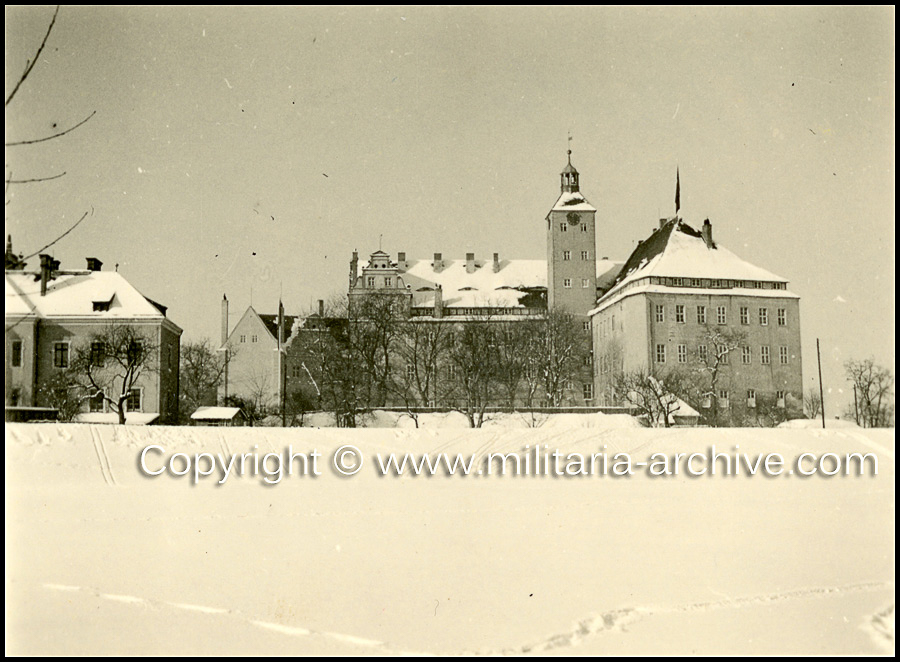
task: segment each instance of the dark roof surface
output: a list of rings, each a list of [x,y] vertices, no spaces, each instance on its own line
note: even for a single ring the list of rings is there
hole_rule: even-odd
[[[259,316],[265,325],[267,329],[277,341],[278,337],[278,330],[277,328],[278,316],[270,314],[260,314]],[[285,331],[283,341],[287,342],[290,338],[293,330],[294,322],[297,316],[284,315],[284,329]]]

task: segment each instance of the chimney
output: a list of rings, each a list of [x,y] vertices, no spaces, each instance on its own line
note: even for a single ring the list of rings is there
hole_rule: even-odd
[[[443,262],[441,253],[434,253],[434,257],[433,266],[435,272],[440,273],[443,269]]]
[[[466,272],[469,274],[474,273],[476,267],[475,264],[475,253],[466,253]]]
[[[318,314],[320,318],[324,318],[324,300],[320,299],[318,301]]]
[[[660,218],[659,221],[659,228],[662,229],[665,225],[668,219],[664,218]]]
[[[92,272],[97,271],[101,271],[102,267],[102,262],[98,258],[92,257],[86,258],[87,265],[87,269]]]
[[[442,318],[443,314],[442,287],[440,284],[436,284],[434,291],[434,306],[433,317],[437,319]]]
[[[50,255],[44,254],[39,255],[40,263],[40,272],[41,292],[41,296],[45,296],[47,291],[47,285],[51,277],[51,272],[53,268],[53,259]]]
[[[406,252],[398,252],[398,269],[401,271],[407,271],[407,267]]]
[[[228,336],[228,326],[229,322],[228,318],[229,310],[229,305],[226,294],[223,294],[223,298],[221,306],[221,343],[223,346],[226,344]]]
[[[59,271],[60,265],[60,261],[52,258],[51,263],[51,272],[56,272],[57,271]],[[51,274],[51,280],[53,276],[52,273]]]
[[[706,219],[702,227],[701,232],[702,237],[704,241],[708,248],[715,248],[712,237],[712,227],[709,219]]]
[[[493,272],[495,273],[499,272],[500,268],[500,266],[499,253],[494,252],[493,257]]]
[[[354,250],[352,254],[352,258],[350,264],[350,289],[353,289],[356,285],[358,277],[358,251]]]

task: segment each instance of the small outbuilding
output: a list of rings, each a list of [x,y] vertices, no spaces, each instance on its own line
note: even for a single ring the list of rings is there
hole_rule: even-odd
[[[192,424],[196,425],[211,426],[247,426],[247,417],[239,407],[204,406],[197,409],[191,416]]]

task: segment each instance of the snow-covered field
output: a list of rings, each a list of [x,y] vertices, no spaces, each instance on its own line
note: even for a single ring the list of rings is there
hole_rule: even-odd
[[[7,424],[6,431],[6,653],[10,654],[384,654],[388,653],[711,654],[888,654],[894,651],[894,431],[794,429],[634,429],[558,419],[535,428],[496,425],[479,430],[435,426],[418,429],[240,429]],[[876,452],[878,477],[649,477],[642,473],[629,477],[376,476],[372,454],[389,452],[506,453],[540,444],[570,453],[630,452],[639,460],[655,452],[704,452],[712,443],[725,452],[781,453],[790,459],[802,452]],[[247,475],[217,486],[211,477],[195,487],[185,478],[143,476],[139,470],[139,451],[152,443],[171,453],[222,453],[319,450],[321,477],[289,476],[273,487]],[[356,476],[342,478],[329,469],[331,452],[347,443],[362,450],[366,464]]]

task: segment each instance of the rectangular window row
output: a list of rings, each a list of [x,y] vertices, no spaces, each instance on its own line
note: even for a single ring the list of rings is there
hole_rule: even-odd
[[[716,306],[716,324],[721,325],[727,324],[727,306]],[[686,307],[682,304],[675,304],[675,323],[686,323]],[[707,310],[705,305],[697,305],[696,310],[697,323],[703,325],[707,323]],[[655,322],[660,323],[665,322],[665,314],[666,306],[662,304],[655,304]],[[739,312],[741,325],[750,325],[750,309],[746,306],[741,306]],[[758,321],[761,326],[767,326],[769,322],[768,308],[760,307],[758,311]],[[785,308],[778,308],[776,318],[778,326],[787,326],[787,316]]]

